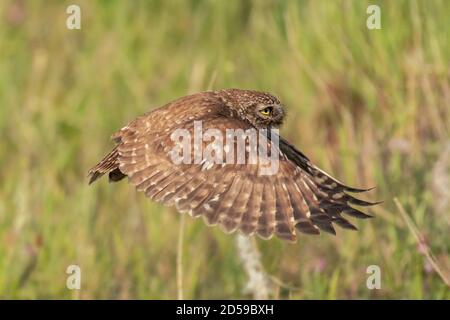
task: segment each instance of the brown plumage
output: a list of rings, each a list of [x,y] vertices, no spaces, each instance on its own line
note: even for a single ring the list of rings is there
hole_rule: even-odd
[[[186,212],[195,217],[201,216],[208,225],[218,225],[226,232],[240,231],[245,234],[256,234],[266,239],[275,234],[280,238],[292,241],[296,241],[296,230],[308,234],[319,234],[320,230],[335,234],[334,225],[349,229],[356,229],[342,214],[359,218],[371,217],[350,205],[367,206],[376,204],[354,198],[346,192],[363,192],[368,190],[348,187],[319,169],[302,153],[284,139],[279,136],[279,169],[274,175],[260,175],[261,163],[228,164],[204,163],[174,164],[169,155],[175,144],[170,135],[177,129],[185,129],[193,135],[195,121],[202,121],[203,133],[209,129],[218,129],[225,135],[226,129],[265,129],[280,126],[284,118],[284,110],[279,100],[270,94],[251,90],[228,89],[195,94],[181,98],[137,118],[112,136],[117,145],[101,162],[89,171],[90,184],[107,172],[111,181],[119,181],[125,177],[129,177],[129,182],[151,199],[169,205],[175,205],[178,211]],[[268,149],[277,148],[268,136]],[[224,147],[223,156],[233,151]],[[203,151],[208,144],[201,141]]]

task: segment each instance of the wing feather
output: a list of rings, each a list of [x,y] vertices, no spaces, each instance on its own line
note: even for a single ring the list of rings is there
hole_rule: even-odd
[[[264,184],[264,188],[261,207],[261,215],[258,221],[258,225],[256,231],[258,235],[264,239],[270,239],[274,233],[276,224],[275,220],[276,208],[276,204],[274,184],[271,183],[271,181],[266,181]]]
[[[286,183],[279,180],[275,183],[276,199],[276,210],[275,219],[276,221],[275,232],[279,238],[291,241],[296,241],[296,236],[294,227],[295,225],[294,221],[293,210],[287,190]]]
[[[221,223],[223,227],[226,232],[234,232],[239,226],[242,220],[244,214],[247,208],[247,206],[252,190],[253,182],[247,177],[243,179],[240,192],[238,193],[233,202],[233,204],[228,211],[227,214],[221,217]]]
[[[250,196],[248,202],[247,209],[244,213],[241,220],[240,229],[244,234],[249,235],[253,234],[256,230],[258,226],[258,222],[262,212],[261,209],[262,200],[264,187],[261,180],[254,181]]]

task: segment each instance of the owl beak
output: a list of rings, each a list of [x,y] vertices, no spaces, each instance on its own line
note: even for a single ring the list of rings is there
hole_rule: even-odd
[[[277,127],[282,124],[285,114],[283,105],[273,105],[273,125]]]
[[[275,105],[273,106],[275,113],[275,114],[278,118],[278,116],[282,118],[282,116],[283,118],[285,113],[284,111],[284,107],[281,105]]]

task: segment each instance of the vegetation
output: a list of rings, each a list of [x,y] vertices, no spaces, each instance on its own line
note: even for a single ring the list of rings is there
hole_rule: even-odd
[[[289,117],[281,132],[316,163],[341,180],[358,187],[376,187],[368,200],[384,200],[383,204],[370,210],[377,218],[358,222],[359,232],[338,230],[338,235],[300,236],[297,244],[256,239],[265,271],[275,279],[270,297],[288,299],[423,299],[450,299],[450,290],[442,278],[449,277],[450,177],[450,82],[449,1],[376,1],[381,8],[382,30],[368,30],[366,8],[375,1],[88,1],[5,1],[0,4],[0,298],[164,299],[177,298],[177,248],[182,247],[182,289],[185,298],[252,298],[244,290],[247,279],[232,236],[223,234],[218,228],[207,228],[201,220],[185,219],[183,239],[179,242],[180,216],[174,210],[151,202],[124,182],[112,185],[104,181],[88,187],[86,173],[112,146],[109,135],[138,115],[178,97],[211,88],[239,87],[269,91],[279,96],[288,108]],[[66,289],[66,268],[74,263],[82,269],[80,292]],[[66,6],[77,3],[81,8],[81,30],[66,29]],[[368,265],[378,265],[381,270],[381,290],[369,290],[366,286]]]

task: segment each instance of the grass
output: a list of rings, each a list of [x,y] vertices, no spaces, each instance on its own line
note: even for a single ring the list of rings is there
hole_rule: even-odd
[[[275,93],[287,105],[289,117],[281,132],[316,163],[348,184],[363,187],[377,186],[369,198],[385,202],[371,211],[377,218],[358,222],[359,232],[338,232],[338,236],[300,237],[298,244],[257,240],[266,272],[276,279],[273,297],[296,299],[450,299],[450,290],[428,261],[408,224],[412,222],[443,273],[450,274],[449,201],[436,179],[450,175],[449,161],[439,161],[450,142],[450,81],[449,2],[442,0],[420,1],[376,1],[382,9],[382,30],[367,30],[366,25],[368,1],[76,1],[82,9],[82,30],[69,30],[65,28],[66,7],[74,1],[0,1],[0,298],[165,299],[179,296],[177,282],[182,280],[183,298],[250,298],[244,291],[247,278],[236,250],[234,237],[222,234],[218,228],[206,228],[201,220],[186,219],[181,245],[178,237],[180,217],[175,211],[152,203],[125,183],[110,185],[105,181],[88,187],[86,173],[111,147],[110,134],[138,115],[185,94],[212,88],[234,87],[260,89]],[[66,288],[66,268],[73,263],[82,267],[81,291],[76,294]],[[380,266],[382,290],[366,289],[366,267],[373,264]],[[177,246],[183,249],[182,265],[177,265],[177,252]]]

